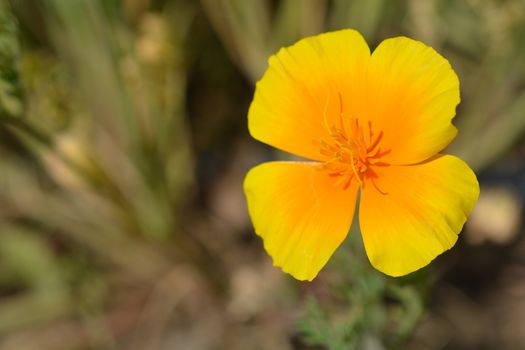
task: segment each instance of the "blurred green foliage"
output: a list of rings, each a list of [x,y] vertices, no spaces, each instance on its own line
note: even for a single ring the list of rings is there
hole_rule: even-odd
[[[9,10],[5,2],[0,3],[0,107],[3,112],[11,115],[15,115],[19,114],[21,110],[21,106],[19,98],[20,88],[18,84],[18,61],[20,49],[18,39],[18,29],[16,19]]]
[[[193,186],[193,167],[184,117],[185,73],[181,45],[192,17],[192,5],[184,2],[174,3],[163,15],[152,13],[142,16],[135,26],[128,26],[121,2],[75,1],[50,1],[43,2],[14,2],[13,7],[22,18],[36,15],[45,22],[47,44],[26,42],[22,45],[18,22],[6,1],[2,1],[0,11],[1,32],[0,97],[3,128],[0,184],[3,220],[0,242],[2,267],[7,270],[2,277],[2,288],[15,288],[14,296],[0,302],[0,334],[20,326],[42,322],[77,313],[82,316],[85,304],[92,310],[101,309],[109,296],[105,294],[107,279],[101,279],[101,273],[117,269],[140,280],[151,281],[156,272],[165,268],[172,249],[180,261],[199,259],[199,249],[190,237],[181,234],[180,220]],[[161,242],[176,236],[177,244],[163,247]],[[26,30],[41,30],[32,27],[36,22],[25,22]]]

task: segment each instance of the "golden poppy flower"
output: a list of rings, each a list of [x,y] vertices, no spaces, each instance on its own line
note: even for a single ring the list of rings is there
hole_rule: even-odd
[[[458,78],[447,60],[430,47],[420,42],[404,37],[391,38],[382,42],[372,54],[362,36],[355,30],[342,30],[306,38],[270,57],[268,70],[257,84],[253,101],[248,114],[249,131],[255,139],[282,150],[312,160],[299,162],[268,162],[255,167],[247,174],[244,184],[249,213],[257,234],[262,237],[265,248],[276,266],[300,280],[312,280],[345,238],[351,225],[358,195],[360,191],[359,222],[367,255],[375,268],[391,276],[405,275],[426,265],[437,256],[453,246],[479,195],[479,186],[474,172],[459,158],[438,153],[455,137],[457,131],[451,122],[460,99]]]

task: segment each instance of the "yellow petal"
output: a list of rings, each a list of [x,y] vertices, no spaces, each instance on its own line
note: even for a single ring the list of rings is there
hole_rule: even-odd
[[[346,117],[355,114],[358,105],[363,103],[363,86],[370,54],[369,48],[360,34],[353,30],[342,30],[306,38],[287,48],[283,48],[269,59],[269,68],[256,86],[255,95],[248,114],[248,125],[251,135],[260,141],[290,153],[311,159],[320,160],[319,146],[320,138],[328,138],[328,128],[340,119],[341,109]]]
[[[393,276],[405,275],[425,266],[438,255],[452,247],[455,243],[459,234],[479,195],[479,187],[475,174],[460,158],[448,155],[439,155],[423,163],[409,166],[377,167],[375,183],[367,181],[362,191],[359,214],[360,225],[367,254],[373,266],[384,273]]]
[[[319,169],[319,164],[307,162],[268,162],[253,168],[246,177],[244,184],[249,213],[257,234],[262,237],[265,249],[272,258],[275,265],[299,280],[312,280],[317,274],[346,236],[351,224],[356,203],[357,185],[355,181],[346,190],[341,186],[334,186],[334,178],[328,176],[327,172]]]
[[[384,40],[372,54],[369,70],[367,89],[367,104],[361,114],[371,122],[373,128],[384,133],[380,148],[391,151],[382,160],[393,164],[414,164],[432,157],[448,145],[458,132],[451,122],[460,99],[458,78],[447,60],[430,47],[420,42],[403,37]]]

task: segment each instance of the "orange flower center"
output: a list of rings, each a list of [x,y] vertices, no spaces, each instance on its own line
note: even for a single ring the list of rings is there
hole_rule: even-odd
[[[377,189],[374,180],[377,176],[373,170],[373,166],[385,166],[389,164],[381,162],[381,157],[388,153],[390,150],[382,151],[380,145],[383,134],[382,132],[374,134],[371,123],[369,121],[366,128],[359,124],[359,120],[355,118],[344,120],[341,113],[340,126],[333,126],[329,127],[329,140],[320,140],[320,153],[326,157],[326,160],[321,164],[321,168],[327,170],[330,176],[336,178],[335,186],[343,185],[343,189],[347,189],[353,180],[357,181],[362,189],[364,185],[365,180],[370,179]]]

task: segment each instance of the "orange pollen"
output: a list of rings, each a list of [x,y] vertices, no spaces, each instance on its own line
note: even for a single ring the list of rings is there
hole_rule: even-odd
[[[371,122],[368,122],[366,129],[360,125],[358,120],[353,118],[346,120],[347,127],[345,127],[345,121],[341,118],[339,127],[333,126],[329,128],[329,140],[320,140],[320,153],[327,159],[321,164],[321,168],[328,171],[331,177],[337,178],[334,185],[337,186],[343,185],[343,189],[347,189],[354,178],[358,182],[361,189],[363,189],[365,179],[370,179],[375,187],[374,178],[376,177],[372,167],[377,166],[385,166],[389,164],[381,162],[381,157],[390,152],[381,150],[380,143],[383,136],[382,131],[375,135],[372,130]]]

